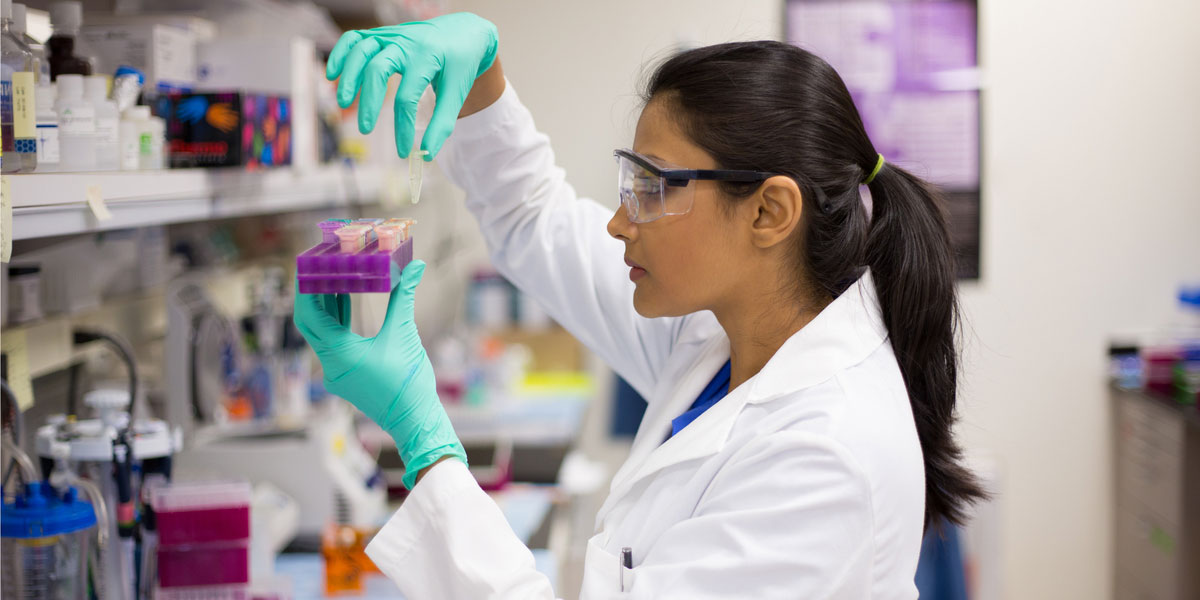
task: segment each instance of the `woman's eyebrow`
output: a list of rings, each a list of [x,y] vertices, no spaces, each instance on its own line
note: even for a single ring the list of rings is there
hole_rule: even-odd
[[[679,168],[669,161],[657,155],[647,153],[649,154],[642,154],[642,156],[650,160],[655,163],[657,167],[664,168]]]

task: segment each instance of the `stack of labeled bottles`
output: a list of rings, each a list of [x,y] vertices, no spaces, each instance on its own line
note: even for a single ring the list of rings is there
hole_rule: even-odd
[[[6,0],[0,0],[0,37],[3,65],[3,93],[0,99],[0,126],[3,130],[3,152],[12,156],[3,161],[3,173],[109,170],[140,170],[165,168],[165,120],[150,114],[149,107],[136,105],[142,90],[144,76],[136,69],[121,67],[113,77],[92,74],[90,60],[75,55],[75,39],[83,20],[80,2],[56,2],[51,9],[52,35],[43,48],[25,34],[25,6]]]

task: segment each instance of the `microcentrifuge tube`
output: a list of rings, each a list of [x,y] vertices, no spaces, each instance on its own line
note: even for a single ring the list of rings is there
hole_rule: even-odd
[[[419,201],[422,185],[422,181],[424,157],[430,153],[426,150],[417,150],[410,154],[409,158],[410,184],[410,193],[411,203],[416,205]]]

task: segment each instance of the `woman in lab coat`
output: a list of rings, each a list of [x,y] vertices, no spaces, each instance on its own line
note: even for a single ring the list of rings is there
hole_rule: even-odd
[[[954,263],[944,215],[933,188],[876,154],[843,82],[828,64],[805,50],[775,42],[732,43],[684,51],[660,65],[650,80],[631,149],[616,151],[621,205],[616,211],[577,196],[500,67],[495,26],[476,16],[460,12],[424,22],[346,33],[330,55],[327,76],[339,79],[339,102],[348,107],[358,95],[360,128],[371,131],[391,74],[403,75],[395,103],[397,148],[404,157],[413,146],[416,99],[432,84],[438,103],[421,145],[465,192],[497,268],[628,381],[649,403],[628,460],[616,474],[587,548],[582,598],[916,598],[913,580],[924,525],[963,519],[965,505],[983,495],[977,482],[963,466],[951,432],[956,394]],[[550,583],[466,468],[464,454],[436,395],[433,374],[413,321],[414,292],[425,265],[416,261],[404,271],[378,336],[366,339],[350,332],[346,297],[297,295],[295,320],[323,363],[327,389],[355,404],[393,436],[406,466],[410,495],[366,552],[409,598],[554,598]],[[867,184],[874,204],[868,210],[858,191]]]

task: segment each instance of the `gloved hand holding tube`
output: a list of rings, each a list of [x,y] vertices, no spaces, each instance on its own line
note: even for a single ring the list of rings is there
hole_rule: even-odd
[[[394,440],[406,470],[402,482],[411,490],[420,471],[447,457],[455,457],[466,463],[465,452],[437,395],[433,369],[420,339],[414,320],[414,294],[425,270],[425,262],[416,259],[405,267],[399,283],[391,293],[384,321],[376,337],[365,338],[350,331],[350,298],[346,295],[296,294],[294,316],[295,325],[314,350],[324,369],[324,384],[328,391],[349,401],[384,429]]]
[[[421,143],[427,162],[435,157],[450,134],[476,79],[491,67],[497,56],[498,34],[494,24],[471,13],[453,13],[428,20],[366,30],[349,31],[342,35],[329,56],[326,75],[329,80],[338,79],[337,101],[342,108],[347,108],[359,97],[358,118],[360,131],[365,134],[373,130],[387,90],[390,77],[396,73],[402,76],[395,99],[395,137],[398,154],[406,159],[413,145],[417,107],[424,90],[432,84],[437,99],[432,117]]]

